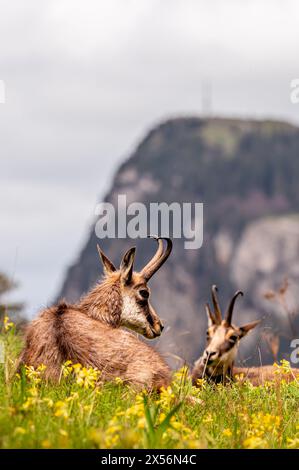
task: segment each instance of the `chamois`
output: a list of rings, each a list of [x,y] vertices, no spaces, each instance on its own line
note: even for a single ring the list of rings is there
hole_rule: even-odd
[[[232,298],[229,305],[225,316],[223,320],[217,296],[217,288],[214,284],[212,288],[212,297],[214,313],[207,302],[205,307],[208,319],[207,341],[207,345],[201,357],[195,363],[192,373],[192,381],[193,385],[197,385],[197,379],[206,378],[210,381],[216,383],[226,383],[235,379],[236,376],[243,377],[242,380],[248,380],[254,385],[261,385],[267,381],[271,381],[278,376],[274,374],[275,370],[275,366],[247,367],[235,367],[234,363],[240,341],[245,335],[259,324],[259,320],[247,324],[241,327],[238,327],[232,324],[232,316],[236,299],[239,295],[243,295],[242,291],[237,291]],[[296,379],[299,369],[291,369],[289,373],[283,376],[288,381]]]
[[[108,381],[118,377],[137,388],[158,389],[162,386],[167,386],[171,379],[171,371],[167,364],[157,352],[123,327],[130,329],[150,339],[160,336],[163,329],[163,324],[149,301],[150,292],[147,283],[168,258],[172,250],[172,241],[168,238],[151,237],[157,239],[158,247],[154,256],[140,272],[133,272],[135,253],[135,247],[128,250],[123,257],[118,270],[98,246],[98,251],[104,268],[105,278],[73,305],[62,302],[55,306],[46,309],[29,325],[25,338],[25,345],[19,360],[19,365],[30,365],[36,367],[42,364],[46,365],[45,375],[47,379],[58,381],[61,373],[61,367],[67,360],[96,368],[101,371],[101,380]],[[165,250],[163,240],[167,240]]]

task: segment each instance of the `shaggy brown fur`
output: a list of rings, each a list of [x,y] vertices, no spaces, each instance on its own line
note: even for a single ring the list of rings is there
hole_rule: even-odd
[[[44,310],[28,327],[25,340],[25,346],[21,354],[19,363],[38,367],[41,363],[46,365],[46,378],[58,381],[60,376],[62,364],[67,360],[87,366],[95,367],[101,371],[101,379],[105,381],[119,377],[123,380],[139,388],[157,389],[170,383],[171,372],[168,366],[159,354],[129,331],[119,328],[124,325],[139,332],[148,338],[152,338],[161,334],[163,326],[158,316],[146,298],[142,297],[145,290],[149,293],[146,283],[152,271],[148,269],[139,273],[132,273],[133,260],[135,252],[131,252],[129,256],[125,255],[120,270],[116,270],[107,257],[104,263],[106,274],[106,278],[81,300],[78,304],[70,305],[63,302],[53,307]],[[155,259],[154,271],[158,269],[157,260]],[[161,256],[161,245],[159,244],[160,254]]]
[[[194,386],[198,386],[198,379],[206,378],[209,382],[226,384],[237,380],[242,382],[249,381],[252,385],[257,386],[265,384],[267,382],[279,381],[283,379],[288,382],[295,380],[299,380],[299,369],[291,369],[289,373],[280,375],[276,373],[277,369],[275,366],[271,365],[256,367],[235,367],[232,363],[224,370],[224,368],[216,370],[212,367],[208,367],[206,368],[203,362],[198,361],[195,366],[192,372],[192,382]]]
[[[265,365],[267,366],[253,367],[248,368],[244,367],[233,367],[233,374],[235,379],[237,375],[238,378],[245,381],[246,380],[250,381],[254,386],[262,385],[266,382],[270,381],[274,381],[283,379],[288,382],[299,379],[299,370],[292,368],[289,373],[283,374],[277,373],[277,368],[272,365]]]

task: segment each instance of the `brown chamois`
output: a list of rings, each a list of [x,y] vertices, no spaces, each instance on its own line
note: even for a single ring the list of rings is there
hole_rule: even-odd
[[[215,383],[226,383],[236,378],[236,376],[242,377],[242,380],[248,380],[254,385],[261,385],[267,381],[271,381],[279,376],[273,373],[277,370],[273,365],[257,367],[234,367],[234,363],[240,340],[251,330],[259,324],[259,320],[247,324],[241,327],[238,327],[232,324],[232,316],[236,299],[240,295],[244,294],[240,291],[236,292],[230,302],[224,320],[222,317],[221,311],[217,297],[217,286],[212,286],[212,298],[214,309],[213,313],[208,303],[206,306],[206,311],[208,319],[207,341],[207,345],[201,357],[195,363],[192,373],[192,381],[193,385],[197,385],[197,380],[203,378]],[[288,381],[294,380],[299,372],[299,369],[291,369],[289,373],[282,376]]]
[[[128,250],[123,257],[118,270],[98,246],[99,255],[104,267],[105,278],[79,300],[78,304],[70,305],[63,302],[42,311],[38,317],[27,328],[25,346],[20,357],[19,363],[38,367],[41,363],[46,366],[45,374],[47,379],[58,381],[61,373],[61,367],[65,361],[70,360],[74,363],[80,363],[84,366],[91,366],[101,371],[101,380],[108,381],[117,377],[139,388],[156,389],[168,385],[171,379],[171,371],[167,364],[155,350],[136,337],[138,336],[120,327],[126,327],[150,339],[160,336],[163,329],[163,324],[149,301],[150,291],[147,285],[149,280],[168,258],[172,249],[172,241],[167,238],[156,238],[158,245],[155,255],[140,272],[133,272],[135,253],[135,247]],[[163,240],[167,240],[165,250]]]

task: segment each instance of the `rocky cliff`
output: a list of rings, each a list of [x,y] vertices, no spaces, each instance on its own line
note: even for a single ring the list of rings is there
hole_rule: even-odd
[[[106,201],[116,203],[118,194],[126,194],[128,202],[139,201],[147,205],[151,202],[204,202],[204,243],[200,250],[184,250],[184,240],[176,239],[172,256],[152,280],[152,302],[168,326],[156,346],[169,357],[172,364],[177,356],[189,362],[197,357],[204,344],[206,323],[203,305],[209,299],[211,283],[217,283],[224,308],[235,289],[244,289],[245,297],[238,301],[234,319],[237,324],[258,318],[263,318],[262,327],[243,342],[240,359],[249,364],[272,361],[272,356],[269,338],[279,337],[279,358],[290,354],[290,338],[299,337],[297,310],[299,303],[299,177],[299,129],[283,122],[218,119],[180,118],[168,121],[151,130],[132,155],[117,171]],[[68,270],[59,296],[73,302],[99,278],[101,270],[96,251],[97,238],[93,226],[89,238],[74,264]],[[104,251],[117,263],[126,247],[137,244],[137,267],[142,265],[152,254],[155,247],[149,240],[101,240]]]

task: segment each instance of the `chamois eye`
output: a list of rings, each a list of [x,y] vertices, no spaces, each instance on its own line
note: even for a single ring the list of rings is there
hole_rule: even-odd
[[[206,331],[206,339],[209,339],[210,338],[210,334],[209,331]]]
[[[238,336],[236,335],[231,335],[229,339],[230,342],[232,343],[236,343],[238,339]]]
[[[144,289],[140,289],[142,290],[139,290],[139,294],[143,299],[147,299],[149,298],[149,294],[148,290]]]

